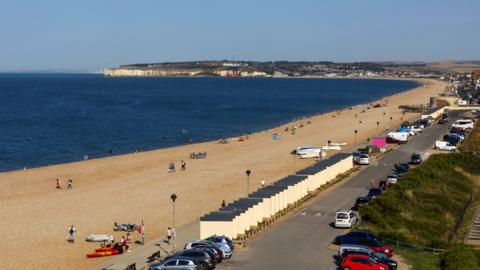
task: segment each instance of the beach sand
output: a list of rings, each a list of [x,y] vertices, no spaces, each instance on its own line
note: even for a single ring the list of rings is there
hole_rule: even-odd
[[[313,160],[294,160],[290,152],[298,146],[321,146],[327,141],[355,143],[354,130],[358,130],[356,142],[365,142],[366,138],[389,126],[398,125],[401,121],[419,116],[412,113],[403,115],[397,106],[405,104],[428,104],[429,98],[443,92],[445,83],[432,80],[421,80],[424,86],[389,97],[387,107],[371,109],[364,113],[360,112],[366,105],[355,106],[350,109],[311,117],[269,130],[253,134],[245,141],[229,140],[229,145],[210,142],[78,162],[10,172],[0,173],[0,227],[2,243],[0,247],[3,269],[88,269],[109,258],[87,259],[84,256],[99,245],[83,241],[89,233],[103,234],[112,232],[113,223],[139,223],[142,218],[146,222],[146,241],[165,233],[166,228],[171,225],[172,207],[170,195],[175,192],[178,196],[176,204],[176,221],[177,227],[190,222],[202,215],[218,208],[223,200],[229,202],[246,194],[246,168],[250,169],[250,191],[257,189],[263,178],[267,184],[286,176],[314,162]],[[73,178],[75,185],[72,190],[55,190],[56,178],[61,179],[64,188],[68,178]],[[67,244],[67,228],[72,224],[77,227],[76,244]],[[207,152],[207,159],[189,159],[190,152]],[[305,126],[298,129],[295,135],[284,131],[285,127],[300,126],[300,122]],[[177,169],[176,173],[167,173],[169,162],[175,162]],[[187,163],[187,171],[180,171],[180,162],[183,158]],[[282,138],[274,142],[271,137],[275,132]],[[138,233],[133,234],[138,240]],[[381,123],[377,129],[377,121]]]

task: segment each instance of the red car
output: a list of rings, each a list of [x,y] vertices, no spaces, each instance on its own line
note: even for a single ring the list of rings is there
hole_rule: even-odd
[[[365,255],[358,255],[352,254],[347,256],[342,260],[341,267],[341,269],[346,270],[388,270],[389,268],[386,264],[378,263],[373,260],[367,256]]]

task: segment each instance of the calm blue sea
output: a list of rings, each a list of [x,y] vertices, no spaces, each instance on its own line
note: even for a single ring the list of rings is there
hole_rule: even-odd
[[[235,78],[106,78],[101,75],[83,74],[0,74],[0,171],[5,171],[80,160],[87,154],[91,158],[107,156],[110,150],[115,154],[146,150],[229,137],[273,127],[294,119],[366,102],[415,87],[417,83],[409,81],[375,80],[307,79]]]

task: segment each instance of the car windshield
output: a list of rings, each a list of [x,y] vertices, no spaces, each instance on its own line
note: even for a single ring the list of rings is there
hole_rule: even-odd
[[[368,158],[368,155],[366,155],[362,154],[361,156],[360,154],[360,158]]]
[[[337,213],[337,214],[336,218],[339,219],[348,219],[348,214],[346,213]]]

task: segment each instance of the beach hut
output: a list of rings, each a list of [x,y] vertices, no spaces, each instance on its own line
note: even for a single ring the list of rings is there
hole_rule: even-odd
[[[285,195],[287,187],[283,186],[275,186],[269,185],[254,192],[248,195],[251,198],[258,198],[263,199],[263,218],[270,218],[278,212],[281,207],[281,202],[283,202],[283,198]]]
[[[231,211],[218,211],[216,212],[212,212],[200,218],[200,238],[203,239],[208,237],[212,235],[224,235],[229,237],[233,239],[237,237],[236,226],[236,220],[238,213]]]
[[[220,208],[220,211],[230,211],[238,213],[238,221],[236,229],[237,229],[236,234],[242,234],[246,231],[250,230],[251,226],[257,226],[259,222],[263,221],[262,212],[262,207],[263,199],[259,198],[242,198],[229,204],[224,207]]]
[[[306,183],[307,176],[297,175],[290,175],[273,183],[272,185],[277,186],[281,186],[286,187],[285,203],[287,206],[296,202],[302,198],[307,195],[308,191],[307,181]]]

